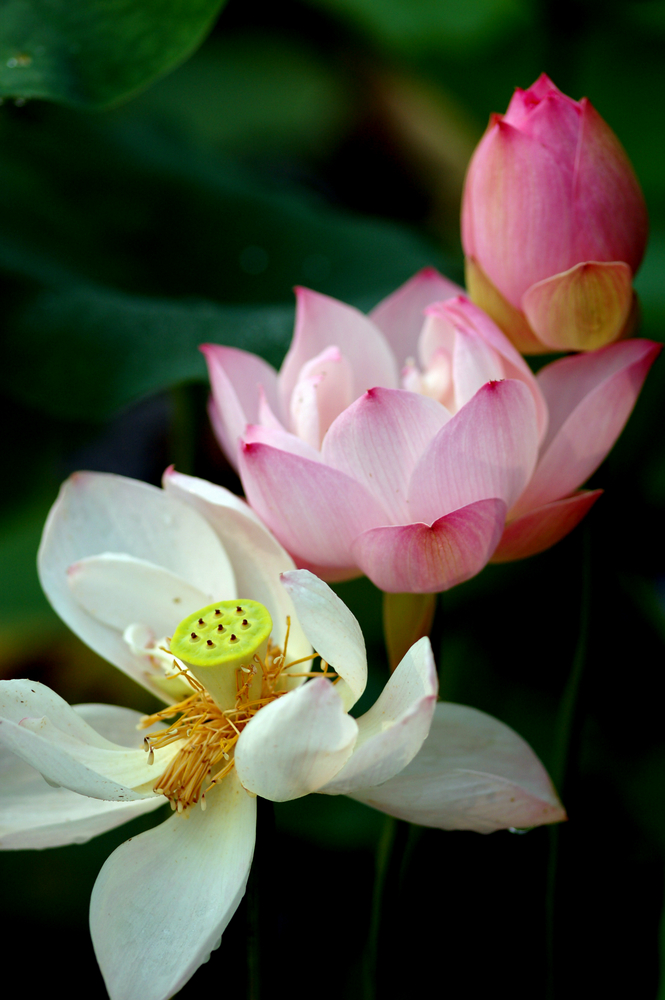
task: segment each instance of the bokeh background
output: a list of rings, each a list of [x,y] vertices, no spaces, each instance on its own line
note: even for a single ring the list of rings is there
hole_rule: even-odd
[[[572,97],[587,95],[622,139],[643,185],[653,225],[649,249],[636,283],[643,308],[643,336],[665,340],[665,0],[283,0],[279,4],[250,0],[76,0],[1,0],[0,25],[0,280],[2,284],[0,563],[0,675],[43,680],[72,702],[109,701],[150,711],[151,698],[67,633],[40,592],[34,561],[43,523],[62,479],[77,468],[116,472],[157,483],[167,463],[240,491],[208,428],[206,374],[197,345],[208,340],[245,347],[279,365],[293,331],[293,285],[304,284],[367,309],[426,264],[462,281],[458,207],[466,164],[491,111],[504,111],[515,86],[527,87],[544,70]],[[218,950],[182,991],[271,997],[279,987],[299,996],[359,998],[419,995],[434,974],[444,996],[486,997],[507,989],[515,997],[623,996],[665,999],[662,923],[665,843],[665,747],[663,719],[665,632],[665,366],[657,362],[622,439],[591,482],[607,490],[583,527],[551,551],[521,563],[495,567],[440,598],[433,639],[444,697],[489,711],[521,732],[555,776],[571,819],[562,829],[486,836],[386,826],[382,815],[346,799],[317,796],[261,811],[252,905],[260,908],[259,966],[247,971],[248,911],[243,903]],[[105,997],[87,932],[87,904],[96,873],[114,846],[156,821],[157,814],[81,846],[0,855],[4,952],[22,965],[32,993],[59,984],[70,996]],[[365,580],[337,587],[362,621],[372,662],[369,701],[387,677],[379,593]],[[389,865],[375,973],[367,963],[376,864]]]

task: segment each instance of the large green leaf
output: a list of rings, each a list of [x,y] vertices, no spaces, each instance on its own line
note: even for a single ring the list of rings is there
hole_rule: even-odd
[[[3,0],[0,4],[0,95],[22,98],[42,98],[84,107],[102,107],[118,101],[138,90],[185,59],[207,34],[225,0]]]

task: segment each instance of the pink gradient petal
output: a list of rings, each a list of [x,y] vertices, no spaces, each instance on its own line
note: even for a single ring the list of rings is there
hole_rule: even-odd
[[[629,160],[617,137],[586,98],[581,101],[583,111],[581,132],[575,167],[573,194],[572,229],[574,236],[574,262],[587,260],[600,261],[625,261],[635,273],[640,265],[645,248],[648,231],[648,221],[645,202],[638,182]]]
[[[351,554],[351,546],[356,536],[374,525],[389,523],[389,518],[383,508],[359,483],[335,469],[260,443],[249,443],[240,448],[240,471],[247,498],[250,504],[294,558],[303,560],[306,567],[314,564],[332,571],[353,566],[355,562]]]
[[[562,95],[562,93],[545,73],[542,73],[532,86],[527,89],[516,88],[503,119],[516,128],[522,128],[533,110],[548,94]]]
[[[219,419],[214,428],[219,437],[220,445],[231,462],[236,466],[237,440],[242,436],[246,424],[257,422],[259,414],[259,387],[261,386],[274,411],[279,414],[281,410],[277,389],[277,374],[274,369],[258,356],[238,349],[212,344],[203,344],[200,348],[206,359],[215,405]]]
[[[423,325],[425,308],[432,303],[444,300],[462,293],[462,289],[453,282],[441,275],[436,269],[430,267],[423,269],[389,296],[381,301],[369,314],[369,318],[381,330],[391,347],[399,364],[416,354],[419,333]]]
[[[567,269],[576,262],[571,256],[573,235],[570,222],[571,181],[566,179],[557,159],[538,142],[504,122],[499,121],[485,134],[475,152],[467,174],[463,203],[462,238],[465,252],[479,261],[486,274],[513,306],[519,308],[523,292],[537,281]]]
[[[320,462],[320,452],[307,441],[300,437],[286,431],[265,426],[251,424],[246,427],[242,441],[246,444],[257,443],[265,444],[281,451],[297,455],[314,462]]]
[[[303,366],[299,380],[294,389],[291,398],[291,408],[294,431],[317,448],[321,446],[321,441],[333,421],[355,398],[353,392],[354,376],[348,362],[336,346],[330,346]],[[304,423],[301,431],[301,415],[297,410],[314,406],[314,414],[303,413]],[[304,400],[299,406],[297,402],[300,392]]]
[[[375,388],[366,393],[339,416],[324,439],[322,457],[327,464],[361,483],[390,514],[389,523],[403,523],[411,520],[407,499],[408,485],[414,467],[432,439],[450,418],[447,411],[433,399],[403,390]]]
[[[353,554],[364,573],[383,591],[395,593],[432,593],[446,590],[476,575],[489,560],[501,536],[507,507],[499,498],[478,501],[437,519],[431,526],[423,523],[374,528],[360,535],[353,544]]]
[[[378,385],[397,388],[399,381],[397,363],[387,342],[375,325],[359,311],[334,299],[305,288],[296,288],[296,321],[294,337],[281,369],[279,377],[281,397],[286,408],[303,366],[331,345],[336,345],[353,372],[353,398],[356,398],[368,389]]]
[[[558,158],[562,169],[572,172],[581,126],[581,108],[578,102],[557,91],[549,93],[535,104],[520,126],[521,131],[530,136],[547,148]]]
[[[510,508],[529,481],[536,463],[538,442],[533,398],[525,384],[517,380],[485,383],[476,394],[440,431],[422,455],[413,473],[408,496],[412,520],[431,522],[442,515],[478,500],[499,497]]]
[[[541,370],[538,379],[550,409],[550,425],[533,478],[511,512],[516,516],[570,494],[585,482],[603,460],[621,432],[636,401],[649,369],[663,346],[647,340],[626,340],[594,352],[560,359]]]
[[[457,330],[476,333],[501,359],[502,370],[501,377],[523,381],[533,396],[537,417],[540,436],[544,435],[548,422],[547,406],[537,381],[531,370],[517,350],[487,313],[472,302],[465,296],[460,296],[443,304],[440,308],[441,314],[446,316]],[[465,399],[457,405],[462,405]]]
[[[572,496],[561,499],[532,510],[507,523],[499,544],[491,560],[494,564],[522,559],[546,550],[570,533],[585,516],[603,492],[603,489],[593,491],[580,491]]]

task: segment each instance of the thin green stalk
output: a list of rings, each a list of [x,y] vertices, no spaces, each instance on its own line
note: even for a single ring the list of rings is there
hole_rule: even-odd
[[[389,949],[391,932],[398,918],[397,902],[399,893],[400,876],[405,848],[409,833],[409,824],[386,815],[377,850],[371,920],[366,956],[364,982],[364,1000],[380,1000],[383,990],[383,970],[391,967],[391,963],[382,962],[384,953]]]
[[[588,651],[591,593],[591,538],[589,529],[585,525],[583,541],[581,602],[578,639],[569,676],[560,705],[557,719],[554,761],[551,771],[552,779],[565,805],[567,794],[570,790],[573,771],[577,764],[583,724],[585,718],[583,683]],[[549,833],[550,840],[547,879],[546,917],[547,925],[548,1000],[553,1000],[555,993],[556,909],[557,876],[560,860],[560,847],[561,827],[557,825],[550,828]]]

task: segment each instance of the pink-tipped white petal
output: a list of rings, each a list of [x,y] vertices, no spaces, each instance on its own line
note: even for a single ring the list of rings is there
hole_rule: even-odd
[[[249,791],[273,801],[285,801],[301,797],[322,787],[339,771],[351,754],[358,734],[358,724],[346,712],[332,682],[322,678],[315,679],[268,705],[255,715],[242,732],[235,749],[235,770],[243,786]]]
[[[413,472],[408,497],[412,521],[418,520],[430,523],[443,515],[477,501],[494,497],[503,500],[508,509],[522,493],[532,474],[537,459],[538,435],[533,398],[526,385],[517,379],[484,384],[476,394],[439,432],[422,455]]]
[[[528,744],[514,731],[493,717],[468,707],[447,703],[438,703],[429,735],[418,755],[401,773],[383,785],[350,793],[353,797],[389,814],[424,826],[489,833],[499,829],[528,827],[563,821],[566,816],[544,768]]]
[[[353,373],[353,399],[376,385],[398,387],[398,365],[386,340],[374,324],[356,309],[329,297],[305,288],[297,288],[296,323],[293,341],[282,366],[279,377],[281,395],[286,410],[303,365],[332,345],[336,345],[340,353],[346,360]]]
[[[148,754],[142,749],[131,749],[107,740],[86,723],[66,702],[44,685],[25,680],[0,682],[0,742],[25,762],[38,770],[52,783],[90,797],[118,801],[130,801],[154,795],[151,788],[161,772],[158,768],[166,766],[177,751],[177,744],[161,749],[153,767],[148,764]]]
[[[548,418],[547,407],[538,383],[526,362],[501,330],[485,311],[473,303],[465,296],[459,296],[436,308],[434,312],[446,319],[453,328],[468,335],[474,334],[500,359],[499,378],[517,379],[525,383],[534,400],[540,437],[542,438],[547,428]],[[464,393],[456,391],[458,398],[457,407],[461,406],[471,395],[468,391]],[[461,358],[456,361],[456,371],[461,370]]]
[[[369,313],[369,317],[385,336],[393,351],[398,363],[404,362],[407,358],[416,354],[418,339],[424,320],[424,309],[431,304],[460,294],[463,290],[453,282],[441,275],[436,269],[430,267],[423,269],[383,300]]]
[[[37,770],[3,747],[0,751],[0,850],[40,849],[87,842],[91,838],[162,806],[165,800],[158,796],[128,802],[108,801],[88,797],[64,788],[50,786]],[[146,731],[136,730],[142,715],[131,710],[108,705],[79,705],[73,709],[100,734],[122,745],[140,748]]]
[[[434,400],[407,391],[377,388],[367,392],[343,413],[332,426],[324,441],[322,455],[324,462],[360,483],[390,515],[390,522],[399,523],[411,521],[407,496],[410,477],[415,466],[431,440],[449,419],[448,411]]]
[[[348,361],[335,345],[327,348],[304,365],[291,395],[292,430],[317,449],[334,419],[354,401],[354,373]]]
[[[208,794],[206,812],[194,807],[186,820],[178,815],[121,845],[107,860],[96,881],[91,898],[90,927],[96,954],[111,1000],[166,1000],[178,992],[219,944],[222,935],[244,894],[254,849],[257,802],[243,790],[233,772]]]
[[[348,794],[357,788],[366,788],[383,783],[402,771],[416,756],[428,734],[435,708],[438,686],[438,679],[429,639],[424,637],[414,644],[394,671],[378,699],[369,711],[358,719],[358,738],[352,755],[335,777],[318,791],[330,794]]]
[[[237,441],[243,434],[246,424],[258,422],[260,391],[264,392],[274,412],[281,418],[281,407],[277,390],[277,374],[274,369],[258,356],[238,349],[214,344],[205,344],[200,347],[207,363],[213,398],[219,419],[218,430],[218,439],[230,462],[236,467],[237,461]]]
[[[367,682],[367,665],[365,645],[361,629],[355,617],[335,593],[321,580],[306,570],[296,570],[282,574],[282,586],[290,596],[302,627],[309,641],[317,652],[339,675],[341,680],[336,683],[335,689],[347,712],[363,693]]]
[[[220,539],[232,563],[236,580],[236,596],[257,600],[267,608],[273,621],[273,639],[283,648],[286,631],[286,618],[290,618],[289,650],[291,660],[310,654],[312,648],[304,633],[290,597],[280,582],[280,574],[294,568],[293,560],[245,501],[224,488],[194,477],[187,476],[168,469],[164,475],[163,484],[166,490],[195,508],[210,524]]]
[[[162,567],[122,553],[106,553],[79,560],[68,568],[67,581],[71,591],[79,605],[95,619],[122,633],[131,624],[139,620],[136,616],[140,613],[140,623],[147,626],[155,637],[160,638],[171,635],[182,618],[213,600],[228,600],[236,596],[235,583],[223,592],[205,593]]]
[[[359,567],[383,591],[396,593],[433,593],[446,590],[476,575],[489,560],[499,541],[504,525],[506,506],[503,501],[494,498],[475,502],[435,520],[431,525],[420,523],[371,529],[358,536],[353,547],[353,554]]]
[[[320,453],[317,446],[311,443],[306,435],[302,426],[298,429],[303,432],[301,436],[291,433],[279,428],[253,424],[248,424],[242,440],[243,445],[257,443],[269,445],[270,447],[302,457],[314,462],[320,462]],[[316,402],[313,398],[311,414],[314,418],[313,433],[313,439],[318,441],[318,412],[316,408]]]
[[[119,632],[94,618],[83,609],[70,589],[67,576],[68,567],[82,559],[107,552],[124,553],[163,568],[206,594],[233,589],[233,572],[225,552],[214,531],[194,509],[161,490],[141,482],[114,475],[95,473],[76,473],[65,482],[46,522],[38,556],[38,568],[43,589],[57,613],[72,630],[97,653],[152,690],[144,678],[145,663],[134,655]],[[141,620],[142,603],[138,603],[128,625]]]
[[[595,352],[564,358],[547,366],[539,372],[538,379],[550,409],[550,425],[533,478],[512,511],[514,517],[570,494],[586,481],[603,460],[621,432],[635,403],[649,369],[661,349],[661,345],[647,340],[626,340]]]
[[[389,516],[361,484],[336,470],[262,444],[247,444],[241,451],[240,460],[241,476],[246,495],[251,505],[294,558],[334,570],[352,567],[351,547],[358,534],[374,525],[389,522]]]

